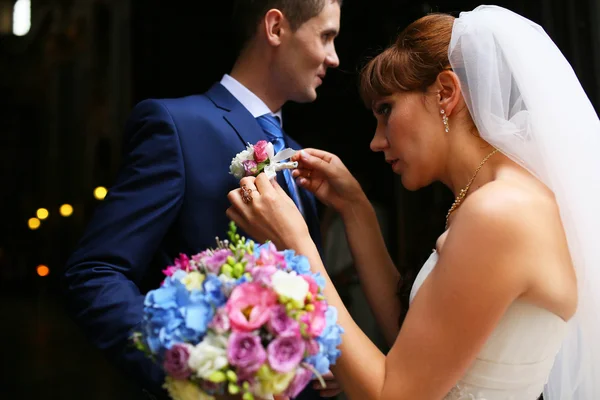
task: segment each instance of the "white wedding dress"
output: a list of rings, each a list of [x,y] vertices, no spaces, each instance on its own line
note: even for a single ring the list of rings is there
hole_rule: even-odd
[[[560,317],[542,308],[517,300],[509,308],[466,373],[443,400],[536,400],[541,394],[567,331],[567,323]],[[410,301],[412,302],[419,289],[438,261],[438,253],[434,251],[420,271],[411,290]]]

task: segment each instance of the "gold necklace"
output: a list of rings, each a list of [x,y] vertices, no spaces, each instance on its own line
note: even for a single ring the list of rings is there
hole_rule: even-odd
[[[478,173],[483,166],[494,154],[498,152],[498,149],[496,149],[493,151],[484,158],[476,169],[472,177],[468,183],[465,188],[461,189],[461,190],[455,200],[448,212],[446,218],[446,231],[448,228],[450,215],[458,208],[466,196],[469,190],[471,185],[476,177]]]

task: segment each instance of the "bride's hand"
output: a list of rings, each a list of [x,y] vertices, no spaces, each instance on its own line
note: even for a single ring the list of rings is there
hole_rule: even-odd
[[[240,182],[240,188],[229,191],[228,198],[232,205],[227,210],[226,214],[232,220],[245,232],[260,244],[270,239],[278,249],[290,248],[299,241],[311,237],[304,219],[293,201],[277,183],[275,179],[270,182],[265,173],[261,173],[256,177],[245,177]],[[244,191],[248,194],[243,196]]]
[[[318,199],[325,204],[332,207],[341,214],[353,204],[365,198],[365,195],[360,185],[343,163],[336,155],[321,150],[313,149],[304,149],[292,157],[292,161],[299,161],[298,169],[293,171],[293,175],[297,180],[298,184],[315,194]]]

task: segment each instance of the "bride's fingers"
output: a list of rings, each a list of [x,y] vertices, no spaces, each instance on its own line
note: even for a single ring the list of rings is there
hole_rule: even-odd
[[[301,150],[294,155],[291,159],[293,161],[299,161],[301,160],[303,155],[307,154],[321,159],[325,161],[326,162],[330,162],[333,158],[333,154],[325,151],[313,148],[307,148]]]
[[[304,177],[310,179],[312,176],[314,171],[312,169],[302,168],[297,168],[292,171],[292,175],[295,179],[300,177]]]
[[[241,229],[247,232],[248,225],[248,221],[246,217],[239,210],[234,207],[236,206],[231,206],[233,207],[229,207],[226,211],[226,216],[231,220],[235,222],[240,228]]]
[[[254,185],[255,184],[257,189],[261,195],[264,195],[270,193],[274,190],[274,186],[267,176],[264,172],[258,175],[254,181]]]
[[[319,396],[325,398],[333,397],[336,396],[341,393],[341,391],[340,389],[337,389],[333,390],[323,390],[319,392]]]
[[[335,167],[331,162],[332,158],[331,157],[327,160],[310,154],[306,151],[302,150],[300,153],[300,157],[298,161],[300,171],[301,170],[309,170],[323,174],[325,176],[329,176]]]
[[[272,179],[271,183],[273,187],[280,196],[288,196],[284,189],[280,186],[276,179]]]

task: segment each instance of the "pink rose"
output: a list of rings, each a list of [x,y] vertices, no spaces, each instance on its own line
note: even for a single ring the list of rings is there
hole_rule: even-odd
[[[232,328],[238,331],[249,332],[259,328],[269,320],[271,315],[271,307],[277,303],[277,296],[274,291],[255,282],[244,283],[234,288],[226,305],[226,309],[230,322]]]
[[[263,162],[267,160],[268,156],[267,150],[268,142],[264,140],[260,140],[262,141],[257,142],[255,146],[254,147],[254,158],[257,163],[259,163]]]
[[[260,250],[260,256],[256,261],[256,265],[267,266],[278,266],[285,267],[285,258],[283,253],[277,251],[275,246],[271,241],[267,244],[262,246]]]
[[[229,331],[230,327],[230,323],[229,318],[225,309],[220,307],[216,312],[211,322],[209,323],[209,327],[219,334],[224,334]]]
[[[306,333],[311,337],[318,337],[322,332],[326,326],[326,320],[325,313],[328,307],[326,302],[322,301],[312,303],[315,310],[307,312],[300,317],[300,322],[306,325]]]
[[[277,267],[268,265],[269,266],[259,266],[253,267],[249,270],[252,277],[252,281],[260,283],[263,285],[271,286],[271,278],[273,274],[277,271]]]
[[[170,266],[163,270],[162,269],[163,274],[169,277],[173,275],[177,270],[178,269],[174,266]]]
[[[173,266],[169,266],[164,270],[162,271],[165,275],[170,276],[178,270],[182,270],[186,272],[189,272],[191,268],[189,258],[186,254],[181,253],[179,256],[175,258]]]

